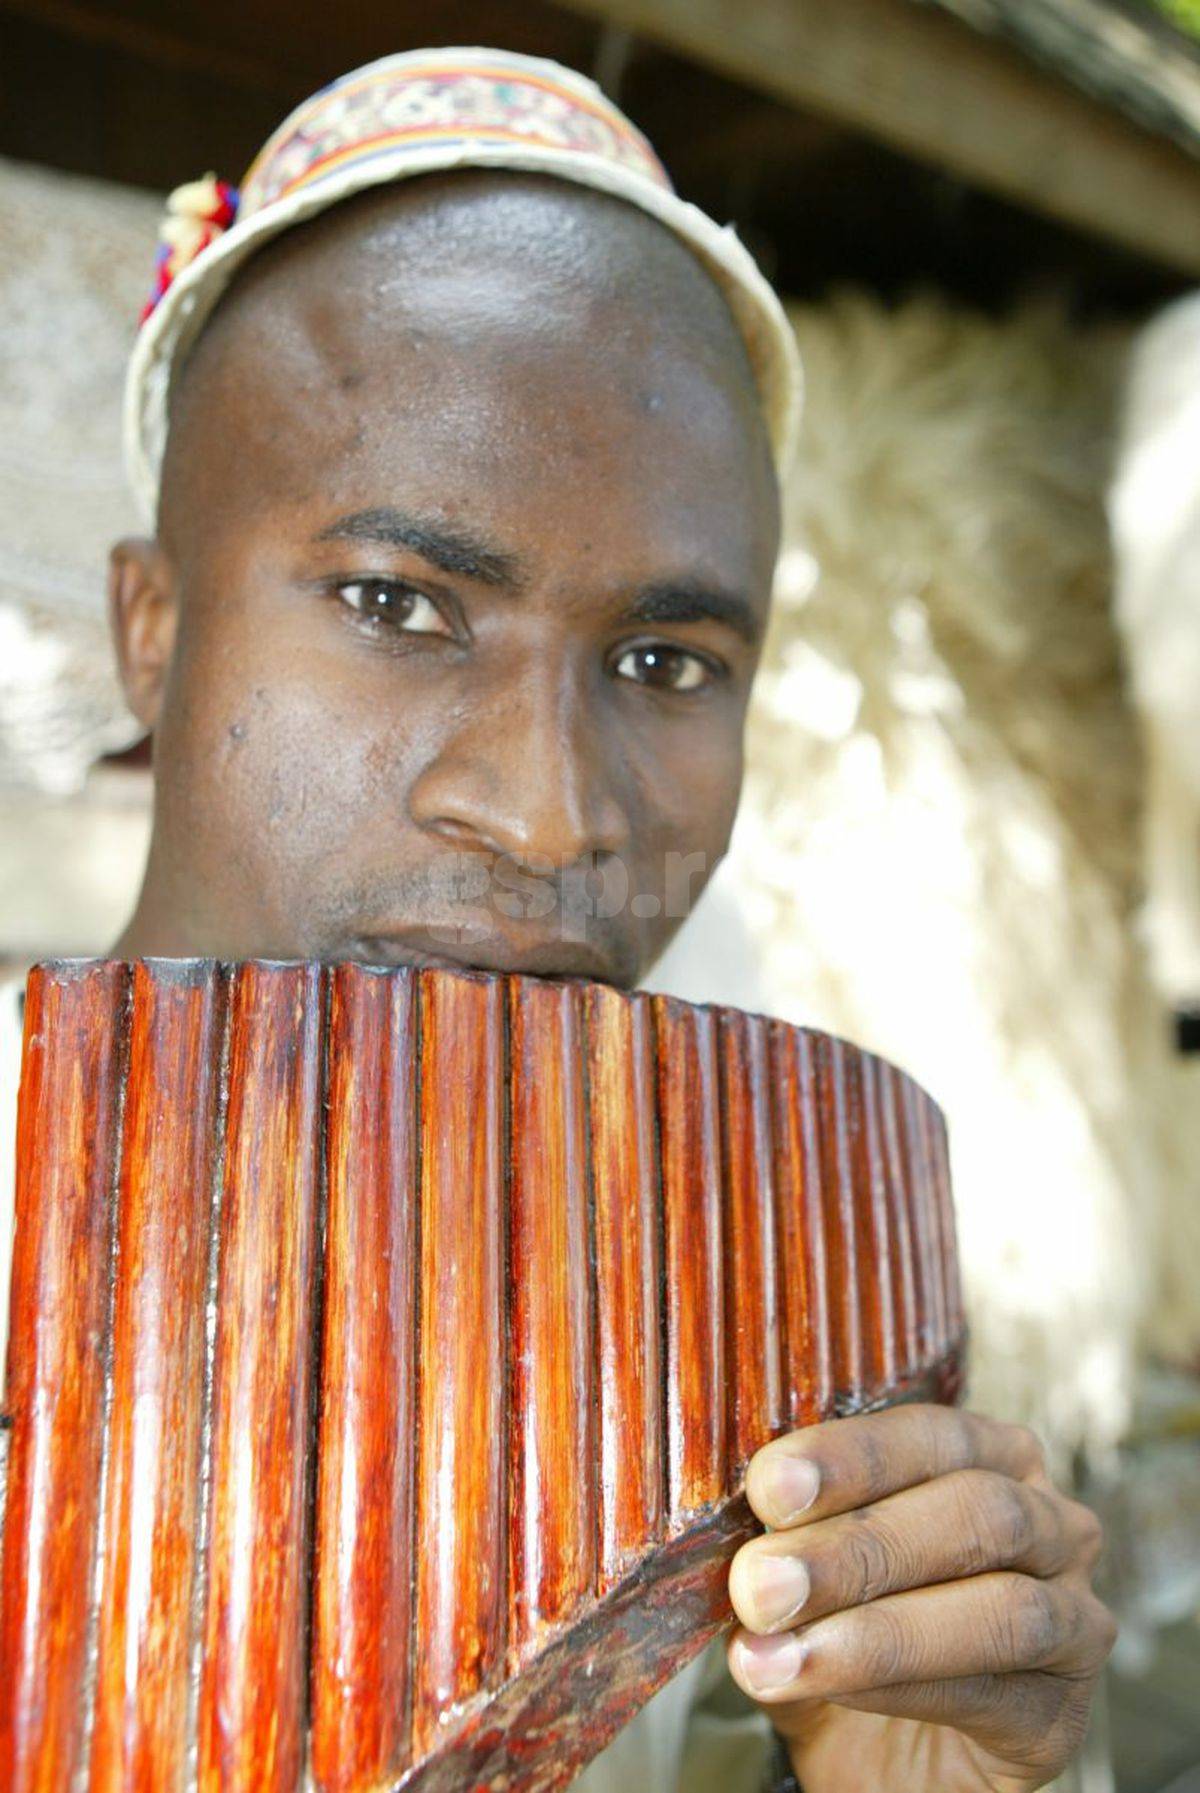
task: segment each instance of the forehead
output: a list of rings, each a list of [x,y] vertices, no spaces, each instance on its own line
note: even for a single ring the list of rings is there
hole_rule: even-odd
[[[658,224],[621,203],[551,182],[450,177],[343,207],[259,257],[231,292],[192,359],[173,416],[165,482],[192,501],[241,508],[408,501],[568,528],[603,519],[661,547],[674,536],[724,538],[724,553],[769,574],[776,527],[775,475],[745,353],[719,293],[689,251]]]

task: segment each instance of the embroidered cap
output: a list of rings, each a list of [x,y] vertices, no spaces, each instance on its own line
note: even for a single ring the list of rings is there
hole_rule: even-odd
[[[617,196],[657,218],[691,248],[722,290],[749,353],[776,461],[781,471],[792,452],[803,384],[795,339],[777,297],[734,232],[678,197],[647,140],[588,78],[550,61],[480,47],[398,53],[351,72],[302,103],[268,139],[237,191],[210,175],[171,194],[155,269],[155,282],[129,366],[125,399],[125,454],[129,480],[150,524],[154,520],[167,427],[171,366],[195,338],[237,269],[253,252],[280,232],[361,191],[423,173],[485,167],[548,174]]]

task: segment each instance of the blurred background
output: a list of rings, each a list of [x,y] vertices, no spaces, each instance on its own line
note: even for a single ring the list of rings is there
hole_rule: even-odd
[[[595,77],[651,137],[684,195],[738,229],[789,302],[809,379],[803,448],[789,485],[776,619],[750,725],[748,789],[735,845],[713,891],[654,981],[697,999],[728,1000],[847,1033],[909,1066],[943,1102],[951,1123],[978,1406],[1033,1422],[1110,1523],[1109,1591],[1125,1623],[1116,1667],[1079,1784],[1090,1793],[1197,1793],[1200,1788],[1200,849],[1200,297],[1200,0],[450,0],[288,0],[0,0],[0,975],[18,977],[36,957],[106,951],[133,904],[148,832],[151,755],[122,706],[110,665],[103,599],[106,546],[137,523],[119,471],[120,390],[167,189],[211,170],[234,182],[292,105],[339,72],[392,50],[438,43],[489,43],[555,57]]]

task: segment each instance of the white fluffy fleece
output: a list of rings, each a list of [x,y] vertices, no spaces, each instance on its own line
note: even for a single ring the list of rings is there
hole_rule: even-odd
[[[1163,993],[1171,1003],[1200,1008],[1200,294],[1175,304],[1140,335],[1132,357],[1118,459],[1110,503],[1116,561],[1116,615],[1124,641],[1141,725],[1146,764],[1144,927],[1154,973]]]
[[[794,316],[808,371],[806,437],[790,491],[776,618],[751,719],[747,794],[723,889],[740,904],[775,1011],[850,1035],[909,1066],[945,1104],[951,1126],[962,1250],[974,1332],[972,1397],[982,1407],[1040,1424],[1062,1455],[1082,1440],[1102,1450],[1121,1433],[1140,1347],[1194,1348],[1200,1337],[1200,1205],[1194,1198],[1200,1151],[1200,1067],[1176,1061],[1136,938],[1140,772],[1136,726],[1125,698],[1110,605],[1110,574],[1103,501],[1125,339],[1108,333],[1074,333],[1055,315],[1034,312],[997,324],[924,300],[891,313],[867,298],[848,297]],[[664,971],[681,988],[698,962],[728,953],[728,917],[707,933],[703,913]]]

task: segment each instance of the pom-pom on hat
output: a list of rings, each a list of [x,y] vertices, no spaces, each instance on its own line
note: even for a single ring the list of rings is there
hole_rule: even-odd
[[[125,402],[125,451],[128,476],[148,523],[154,522],[167,428],[171,368],[198,333],[239,266],[274,235],[363,190],[428,172],[485,167],[548,174],[614,195],[659,219],[691,248],[721,289],[748,350],[779,472],[790,458],[800,409],[801,379],[798,351],[780,302],[735,234],[677,196],[647,140],[590,80],[551,61],[482,48],[454,48],[393,54],[344,76],[301,104],[271,136],[246,174],[239,193],[211,175],[170,195],[151,295],[129,366]]]

